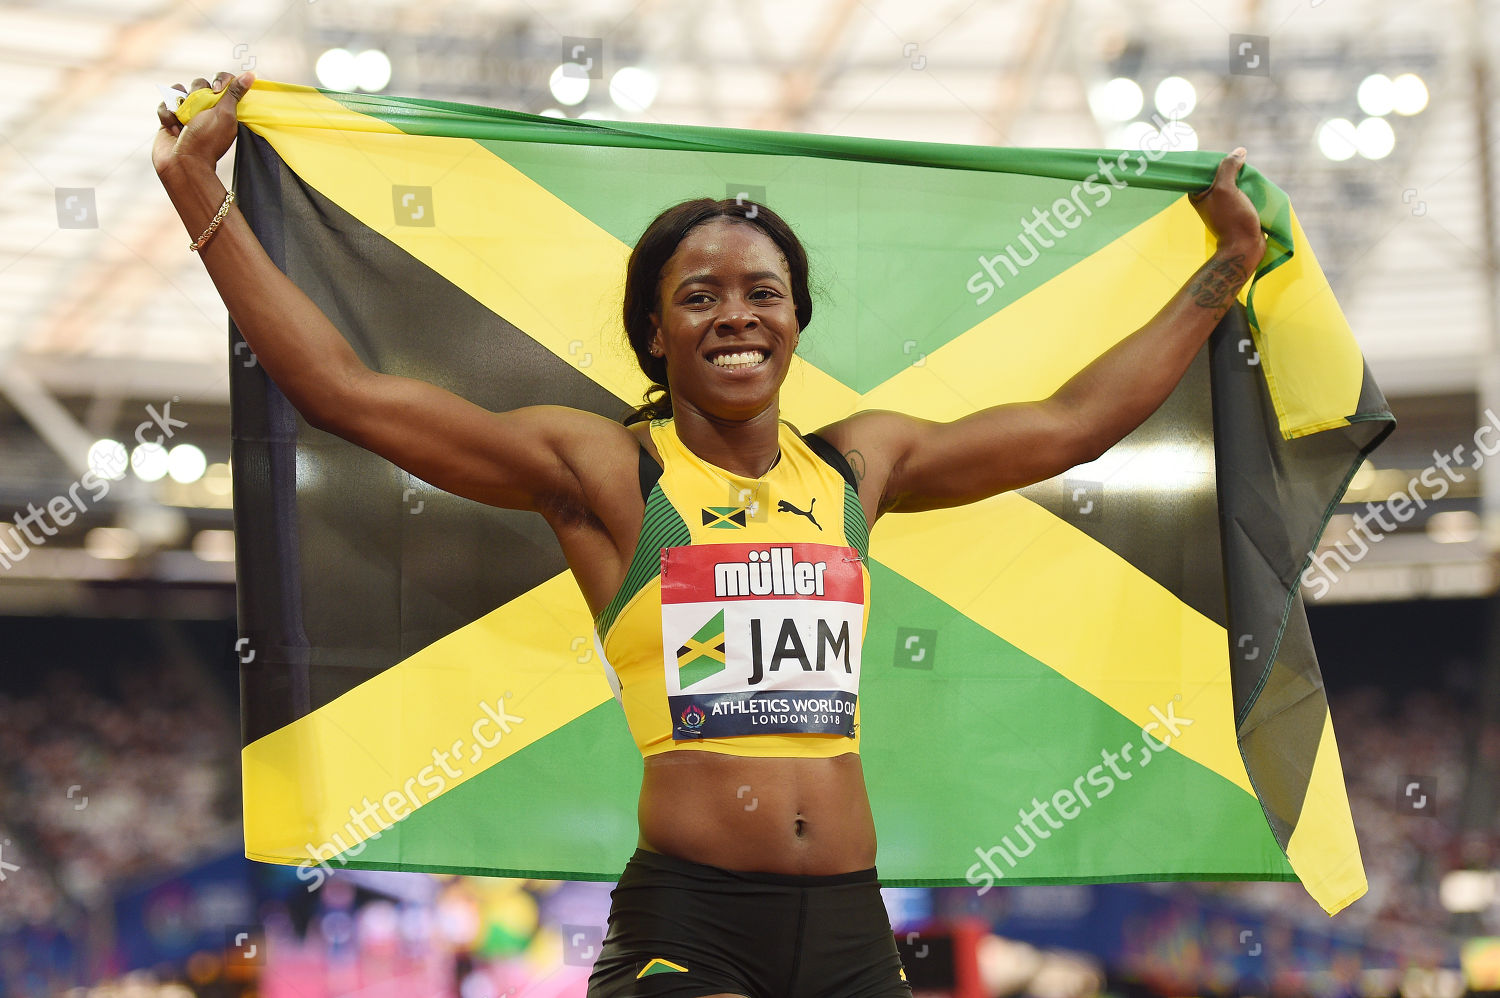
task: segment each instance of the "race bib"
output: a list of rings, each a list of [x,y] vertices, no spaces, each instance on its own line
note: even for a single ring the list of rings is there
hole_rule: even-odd
[[[729,737],[756,734],[831,733],[853,737],[864,611],[864,583],[858,552],[849,546],[794,543],[734,543],[663,548],[661,578],[662,626],[666,687],[674,740]]]

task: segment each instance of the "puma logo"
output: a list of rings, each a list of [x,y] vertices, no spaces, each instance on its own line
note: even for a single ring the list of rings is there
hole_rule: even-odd
[[[787,512],[796,514],[807,518],[815,526],[821,531],[821,526],[815,518],[812,511],[812,507],[816,504],[816,496],[810,502],[809,509],[806,511],[801,510],[786,500],[779,500],[777,510],[779,512]]]

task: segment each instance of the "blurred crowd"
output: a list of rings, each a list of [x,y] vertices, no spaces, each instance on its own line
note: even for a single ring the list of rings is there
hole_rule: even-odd
[[[1344,911],[1332,928],[1349,932],[1385,933],[1392,942],[1410,943],[1412,930],[1437,931],[1449,929],[1453,917],[1440,900],[1442,875],[1453,869],[1494,869],[1500,859],[1500,815],[1489,814],[1479,830],[1462,831],[1461,813],[1469,778],[1469,740],[1493,763],[1500,748],[1500,724],[1472,731],[1481,722],[1450,693],[1427,691],[1397,693],[1371,686],[1329,696],[1354,823],[1369,884],[1368,893]],[[1329,926],[1327,917],[1297,884],[1254,883],[1225,885],[1221,893],[1308,924]],[[1500,933],[1492,908],[1488,930]]]
[[[1447,925],[1448,915],[1439,900],[1438,888],[1442,875],[1452,868],[1494,869],[1500,844],[1500,822],[1493,813],[1481,830],[1461,832],[1461,814],[1470,768],[1466,755],[1465,731],[1478,722],[1472,711],[1436,694],[1426,693],[1390,698],[1373,689],[1342,698],[1334,705],[1351,804],[1371,886],[1363,918],[1438,926]],[[1500,725],[1491,723],[1479,738],[1482,753],[1500,746]]]
[[[232,707],[189,671],[143,665],[111,651],[118,664],[103,681],[65,668],[49,670],[36,689],[25,693],[0,691],[0,852],[4,904],[0,906],[0,932],[28,924],[70,922],[122,881],[179,867],[207,853],[233,849],[240,836],[237,763],[238,723]]]
[[[51,671],[31,693],[0,692],[0,851],[4,904],[0,906],[0,931],[28,924],[57,923],[87,910],[113,887],[134,877],[181,867],[202,856],[240,849],[237,722],[232,704],[187,672],[120,665],[103,682],[63,669]],[[1334,928],[1349,931],[1446,928],[1452,919],[1438,898],[1442,874],[1453,868],[1494,869],[1500,859],[1500,822],[1492,817],[1484,831],[1460,833],[1459,814],[1468,779],[1465,732],[1476,722],[1451,693],[1396,694],[1371,687],[1333,696],[1331,703],[1357,832],[1370,885],[1369,894],[1345,911]],[[1311,925],[1328,926],[1327,918],[1298,884],[1165,885],[1162,889],[1201,891]],[[1500,727],[1477,735],[1480,755],[1500,756]],[[1420,788],[1404,794],[1415,779]]]

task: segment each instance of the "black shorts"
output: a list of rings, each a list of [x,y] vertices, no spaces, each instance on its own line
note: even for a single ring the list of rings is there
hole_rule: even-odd
[[[628,862],[612,895],[608,932],[588,983],[587,998],[696,998],[723,993],[759,998],[911,998],[874,869],[829,876],[802,876],[730,871],[639,849]]]

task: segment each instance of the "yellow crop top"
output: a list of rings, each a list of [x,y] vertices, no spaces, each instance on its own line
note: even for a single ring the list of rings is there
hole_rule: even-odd
[[[847,462],[820,437],[801,437],[784,421],[779,428],[780,457],[762,479],[745,478],[702,461],[681,442],[671,420],[656,420],[649,428],[663,466],[647,494],[640,538],[620,590],[595,620],[595,641],[609,681],[643,757],[681,749],[760,757],[828,757],[859,751],[858,682],[871,580],[865,562],[868,531]],[[643,453],[643,492],[655,466]]]

